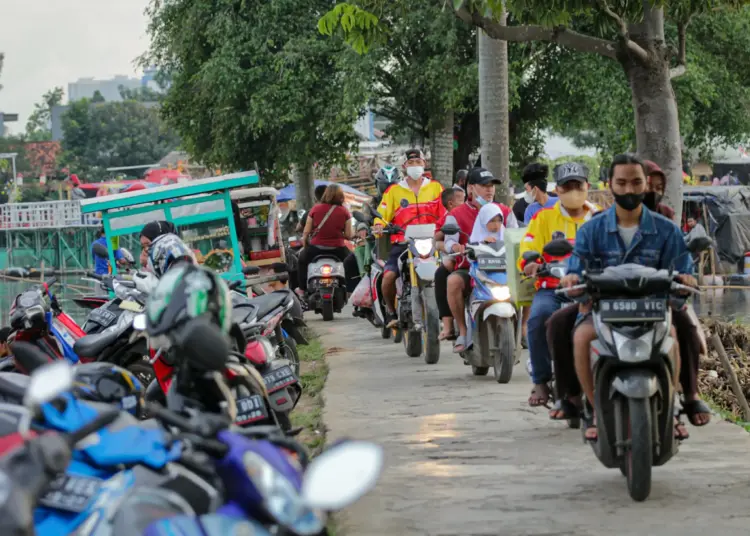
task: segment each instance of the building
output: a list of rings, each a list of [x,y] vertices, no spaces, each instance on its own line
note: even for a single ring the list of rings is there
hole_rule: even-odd
[[[120,93],[120,86],[129,89],[137,89],[143,85],[142,80],[137,78],[130,78],[126,76],[118,75],[111,79],[107,80],[97,80],[93,78],[82,78],[75,82],[68,84],[68,100],[71,102],[87,98],[91,99],[98,90],[107,102],[122,101]]]

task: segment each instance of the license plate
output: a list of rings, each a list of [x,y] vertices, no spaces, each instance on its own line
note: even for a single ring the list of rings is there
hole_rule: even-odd
[[[320,285],[323,286],[328,286],[332,285],[333,281],[332,279],[320,279]]]
[[[253,396],[243,398],[236,401],[237,411],[237,416],[235,420],[235,425],[242,425],[264,420],[268,418],[268,414],[264,400],[261,395],[251,395]]]
[[[290,366],[282,366],[264,375],[263,378],[268,391],[270,393],[276,392],[282,388],[297,382],[298,380]]]
[[[504,271],[507,267],[505,258],[501,257],[479,257],[478,260],[478,267],[483,270],[490,271]]]
[[[115,319],[117,315],[111,311],[107,309],[101,308],[93,310],[89,316],[89,320],[98,324],[104,327],[108,327]]]
[[[657,321],[665,319],[667,305],[666,300],[648,299],[611,299],[599,301],[599,312],[601,320],[606,321],[626,322]]]
[[[98,479],[84,476],[64,474],[55,479],[50,485],[44,495],[39,499],[39,503],[45,507],[77,513],[84,511],[89,503],[98,493],[102,482]]]

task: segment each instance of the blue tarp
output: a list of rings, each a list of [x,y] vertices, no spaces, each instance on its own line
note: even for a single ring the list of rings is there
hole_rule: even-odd
[[[285,202],[296,198],[296,189],[293,183],[279,190],[279,194],[277,197],[277,202]],[[320,185],[339,184],[345,193],[356,195],[369,197],[369,195],[345,184],[335,183],[329,181],[315,180],[315,187]]]

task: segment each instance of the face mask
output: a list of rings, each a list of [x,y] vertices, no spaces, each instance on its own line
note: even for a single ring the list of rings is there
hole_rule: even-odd
[[[625,210],[630,211],[637,209],[643,201],[646,193],[634,194],[636,193],[620,194],[615,194],[613,191],[613,194],[616,204]]]
[[[489,201],[488,201],[482,197],[477,195],[475,198],[475,202],[481,207],[491,202]]]
[[[663,195],[656,192],[647,192],[644,197],[643,204],[648,208],[654,212],[661,201],[663,197]]]
[[[530,191],[526,191],[524,194],[524,200],[529,204],[533,203],[535,199],[533,195]]]
[[[410,166],[406,168],[407,175],[411,178],[415,180],[421,178],[424,173],[424,167],[420,166]]]
[[[558,197],[563,207],[573,210],[581,209],[584,205],[587,198],[587,192],[582,190],[573,190],[563,193],[558,193]]]

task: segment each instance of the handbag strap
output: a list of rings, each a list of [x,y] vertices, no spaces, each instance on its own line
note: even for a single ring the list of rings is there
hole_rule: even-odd
[[[310,234],[310,238],[316,236],[323,226],[329,217],[338,205],[332,205],[325,215],[321,221],[316,227]]]

